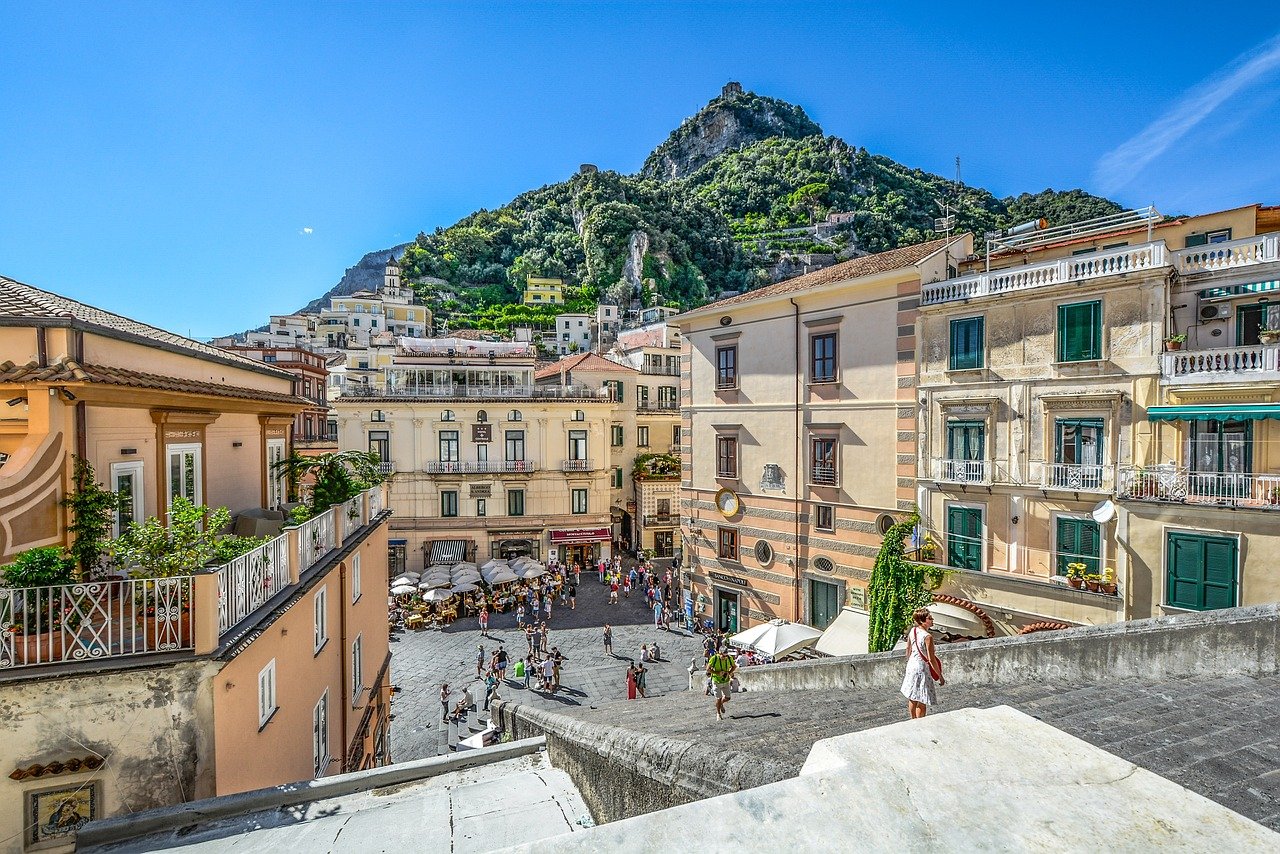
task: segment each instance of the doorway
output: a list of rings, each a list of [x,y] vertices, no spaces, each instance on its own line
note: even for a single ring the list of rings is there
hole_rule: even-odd
[[[596,548],[594,544],[575,544],[565,546],[565,565],[572,566],[575,562],[585,569],[596,564]]]
[[[658,531],[654,532],[654,555],[658,558],[669,558],[673,556],[674,546],[674,531]]]
[[[739,619],[739,593],[716,589],[716,627],[721,633],[734,634],[738,633]]]

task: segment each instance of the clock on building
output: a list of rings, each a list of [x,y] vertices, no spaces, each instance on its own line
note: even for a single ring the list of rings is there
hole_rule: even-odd
[[[717,492],[715,500],[717,507],[723,516],[727,518],[736,515],[740,508],[740,501],[737,495],[732,491],[726,488],[722,488]]]

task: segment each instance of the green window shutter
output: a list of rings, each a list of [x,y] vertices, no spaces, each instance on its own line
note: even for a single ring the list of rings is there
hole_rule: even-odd
[[[1101,358],[1101,301],[1089,302],[1058,306],[1058,362],[1068,362],[1094,360]]]
[[[947,562],[949,566],[977,571],[982,569],[982,512],[979,508],[957,507],[953,506],[948,508],[947,517]]]
[[[984,358],[984,318],[980,317],[954,319],[950,323],[950,352],[949,369],[954,370],[976,369],[983,367]]]
[[[1237,560],[1235,540],[1223,538],[1211,538],[1204,541],[1204,583],[1201,606],[1205,609],[1214,609],[1236,607],[1236,578]]]
[[[1196,610],[1203,610],[1234,607],[1236,603],[1238,556],[1236,540],[1230,538],[1170,533],[1167,542],[1167,603],[1172,606]]]
[[[1059,575],[1067,575],[1067,564],[1076,562],[1085,563],[1085,573],[1101,574],[1101,538],[1099,524],[1094,520],[1058,517],[1057,522],[1057,553],[1056,570]]]

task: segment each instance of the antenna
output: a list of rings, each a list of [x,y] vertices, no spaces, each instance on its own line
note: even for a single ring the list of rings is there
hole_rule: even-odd
[[[933,220],[933,231],[936,233],[944,233],[946,237],[950,237],[951,231],[956,227],[957,217],[949,200],[934,199],[935,203],[942,212],[942,216]]]

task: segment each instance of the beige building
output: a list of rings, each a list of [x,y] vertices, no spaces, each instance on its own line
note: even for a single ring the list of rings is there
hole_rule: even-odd
[[[436,563],[529,555],[545,561],[553,556],[589,562],[611,553],[613,537],[608,443],[612,401],[607,388],[572,384],[535,384],[535,354],[532,345],[503,342],[408,338],[399,340],[393,362],[368,386],[349,386],[332,404],[338,423],[340,447],[376,450],[394,476],[391,487],[393,563],[410,568]]]
[[[412,287],[402,282],[400,269],[395,259],[391,257],[386,264],[383,287],[375,291],[359,291],[350,295],[332,297],[328,308],[322,310],[312,332],[312,344],[318,348],[349,349],[365,348],[381,333],[419,337],[431,334],[432,314],[429,308],[417,302]]]
[[[1276,215],[1254,207],[1164,222],[1151,210],[1026,235],[1012,251],[970,261],[954,277],[924,287],[920,320],[919,499],[925,527],[937,544],[937,561],[959,570],[941,591],[977,606],[973,618],[945,628],[962,637],[1014,633],[1041,626],[1103,623],[1162,614],[1174,608],[1273,601],[1278,590],[1258,572],[1276,549],[1266,531],[1266,473],[1280,464],[1265,452],[1266,414],[1216,417],[1214,406],[1271,401],[1276,377],[1262,367],[1269,355],[1256,330],[1267,321],[1265,282],[1275,278],[1274,243],[1254,237]],[[1066,579],[1077,562],[1090,574],[1115,573],[1115,594],[1072,588]],[[1206,594],[1206,577],[1217,574],[1223,588]],[[1216,493],[1239,487],[1249,494],[1224,499]],[[1225,561],[1219,569],[1205,569],[1206,561]],[[1211,455],[1197,460],[1193,447]]]
[[[0,586],[0,619],[13,630],[0,633],[0,703],[6,710],[0,756],[11,783],[0,805],[0,850],[69,849],[72,840],[47,821],[64,802],[82,816],[109,816],[387,762],[386,515],[380,486],[226,564],[160,578],[124,577],[121,568],[82,584],[16,590]],[[70,491],[73,455],[91,462],[100,482],[127,498],[115,521],[113,536],[133,520],[163,516],[177,496],[240,515],[281,504],[283,486],[269,465],[288,454],[294,417],[311,403],[293,393],[295,378],[282,370],[17,282],[0,278],[0,444],[0,564],[31,547],[69,545],[68,512],[61,501]]]
[[[915,394],[915,323],[921,285],[945,279],[949,268],[972,250],[968,235],[867,256],[706,306],[674,318],[684,339],[684,475],[681,512],[686,561],[687,609],[730,632],[777,617],[825,627],[846,603],[860,604],[883,530],[915,502],[916,409]]]

